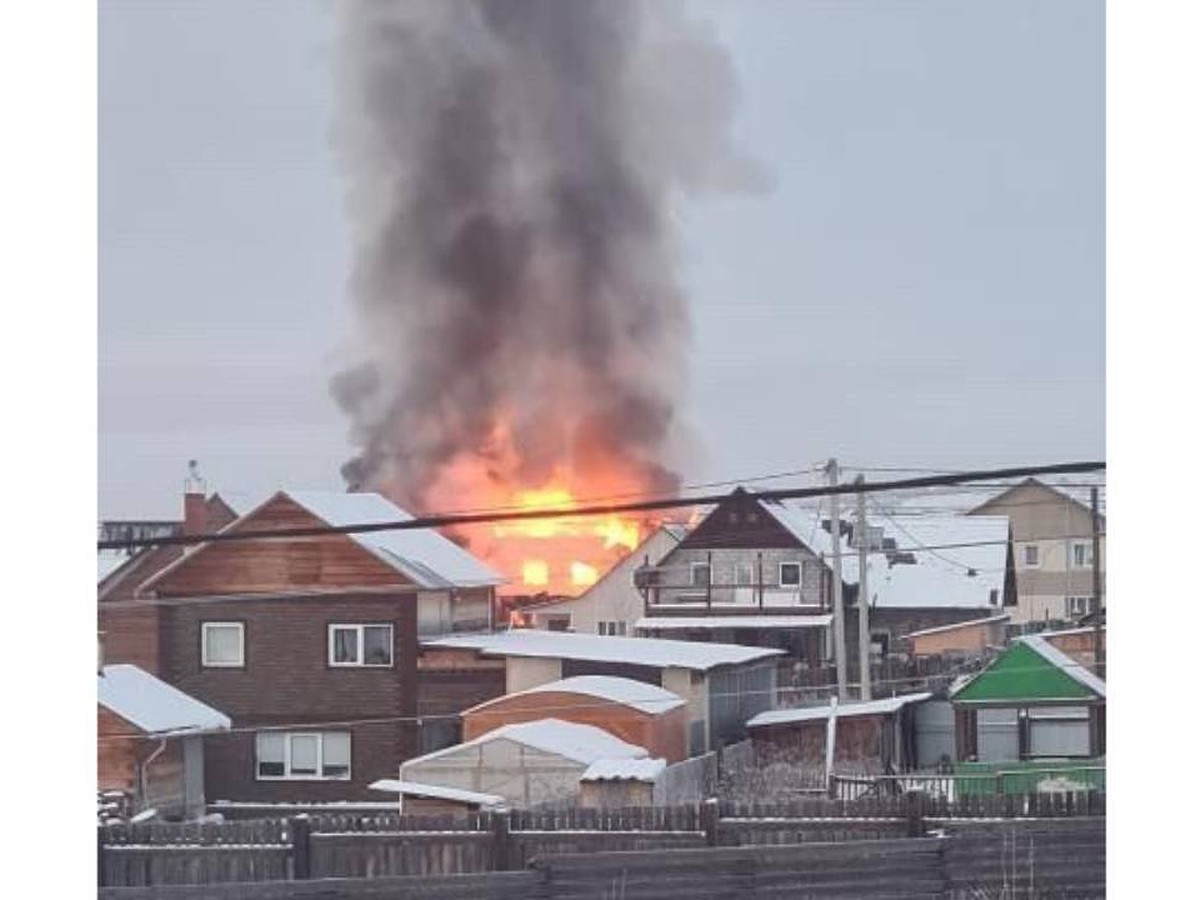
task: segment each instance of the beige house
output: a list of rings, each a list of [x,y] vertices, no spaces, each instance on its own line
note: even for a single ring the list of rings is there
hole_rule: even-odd
[[[616,636],[633,635],[635,623],[644,615],[644,600],[634,583],[634,571],[644,565],[656,566],[665,556],[676,548],[687,532],[686,526],[676,524],[665,524],[656,529],[636,548],[615,565],[585,592],[576,598],[536,608],[530,612],[533,627],[540,629]]]
[[[1077,618],[1096,608],[1092,566],[1092,516],[1089,507],[1074,497],[1031,478],[1005,491],[970,511],[969,515],[1005,515],[1010,521],[1017,587],[1017,607],[1011,611],[1014,623],[1045,620]],[[1100,515],[1101,604],[1104,605],[1105,519]]]

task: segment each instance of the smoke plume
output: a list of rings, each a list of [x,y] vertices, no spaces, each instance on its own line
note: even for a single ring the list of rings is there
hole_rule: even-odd
[[[727,133],[737,94],[730,63],[704,28],[688,20],[677,4],[655,0],[448,0],[389,2],[336,3],[339,35],[338,138],[346,168],[353,262],[351,289],[358,313],[357,361],[334,379],[333,396],[350,417],[357,454],[342,470],[350,486],[379,489],[411,508],[453,507],[456,495],[475,499],[488,485],[537,486],[556,478],[608,490],[674,490],[679,481],[668,465],[689,342],[688,309],[678,278],[672,207],[691,190],[751,188],[760,176],[732,147]]]

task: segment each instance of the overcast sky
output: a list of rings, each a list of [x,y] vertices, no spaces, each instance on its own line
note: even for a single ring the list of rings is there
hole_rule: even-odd
[[[947,468],[1099,458],[1104,456],[1104,5],[1098,0],[756,0],[695,0],[694,15],[712,21],[741,78],[740,143],[775,174],[769,194],[697,202],[678,211],[695,336],[686,414],[705,451],[688,481],[730,478],[803,467],[834,454],[846,464]],[[187,459],[198,458],[211,488],[246,498],[280,486],[341,488],[338,466],[350,455],[346,424],[326,389],[349,329],[348,254],[340,175],[331,148],[331,19],[320,2],[211,0],[184,3],[101,0],[100,8],[99,504],[102,517],[177,517]]]

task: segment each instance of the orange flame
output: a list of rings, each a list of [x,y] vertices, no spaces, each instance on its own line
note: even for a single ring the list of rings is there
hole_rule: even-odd
[[[564,513],[547,519],[516,520],[486,525],[461,526],[453,530],[469,550],[511,580],[500,592],[504,594],[546,593],[552,595],[576,595],[598,580],[614,564],[639,545],[651,521],[615,515],[580,517],[570,513],[591,498],[622,496],[648,489],[619,459],[608,466],[589,458],[586,476],[564,465],[538,484],[523,483],[520,451],[513,442],[508,429],[500,424],[479,452],[464,452],[443,470],[425,498],[431,510],[544,509]]]

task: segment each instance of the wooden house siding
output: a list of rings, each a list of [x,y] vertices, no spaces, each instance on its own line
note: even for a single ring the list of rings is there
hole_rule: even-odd
[[[680,542],[679,549],[692,550],[725,549],[789,549],[803,546],[799,540],[763,508],[755,497],[739,488],[719,505]]]
[[[345,535],[324,535],[315,537],[269,538],[244,542],[212,542],[192,551],[192,555],[143,585],[138,591],[162,597],[221,594],[278,594],[302,590],[384,587],[414,588],[411,581]],[[231,530],[237,532],[324,527],[325,523],[285,496],[278,496]]]
[[[129,606],[117,606],[101,603],[98,609],[98,630],[103,633],[104,658],[106,663],[128,663],[136,665],[145,671],[161,677],[161,666],[160,651],[162,625],[159,614],[159,607],[151,605]]]

